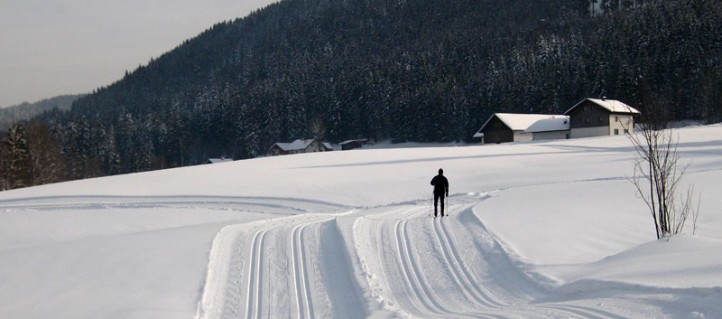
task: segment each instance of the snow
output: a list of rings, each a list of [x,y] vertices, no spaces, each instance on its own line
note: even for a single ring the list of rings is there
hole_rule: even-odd
[[[0,318],[422,318],[431,317],[556,318],[722,318],[722,290],[722,202],[716,190],[722,178],[722,125],[678,129],[680,158],[689,166],[683,182],[693,185],[701,197],[700,214],[694,234],[690,223],[684,234],[656,241],[651,217],[628,180],[633,171],[634,149],[624,136],[495,145],[383,148],[272,157],[62,183],[0,193]],[[431,195],[429,181],[441,167],[450,181],[449,218],[429,218]]]
[[[276,143],[280,148],[286,151],[296,151],[305,149],[315,140],[311,139],[301,140],[300,139],[294,141],[290,143]]]
[[[556,131],[569,130],[569,117],[565,115],[553,115],[531,114],[495,113],[480,129],[474,136],[476,138],[483,136],[482,129],[495,117],[499,118],[506,126],[515,131],[523,131],[527,133]]]
[[[570,126],[569,121],[569,116],[559,115],[553,115],[541,119],[535,122],[528,127],[525,131],[527,133],[543,132],[558,131],[565,131],[569,130]]]
[[[588,100],[604,108],[613,113],[620,113],[641,114],[638,110],[622,102],[617,100],[605,99],[600,99],[588,98],[583,100],[565,112],[565,114],[568,114],[574,109],[585,101]]]

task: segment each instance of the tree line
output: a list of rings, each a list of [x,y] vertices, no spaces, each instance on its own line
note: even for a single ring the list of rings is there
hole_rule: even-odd
[[[56,109],[63,110],[71,109],[70,108],[73,102],[83,95],[63,95],[31,103],[25,102],[20,104],[3,108],[0,108],[0,131],[6,131],[16,123],[24,120],[28,120],[44,112]]]
[[[715,123],[722,119],[722,2],[709,0],[665,1],[512,0],[508,1],[482,0],[284,0],[239,20],[220,23],[171,51],[126,74],[124,78],[77,100],[70,111],[50,111],[8,132],[6,142],[22,127],[26,135],[35,130],[47,131],[49,144],[55,143],[59,165],[64,167],[62,179],[75,179],[199,164],[211,157],[225,156],[240,159],[262,156],[274,142],[313,137],[335,142],[356,138],[419,142],[472,141],[472,134],[494,112],[562,113],[583,98],[606,96],[623,101],[643,111],[663,112],[670,119],[691,119]],[[12,147],[4,142],[3,163],[14,163]]]

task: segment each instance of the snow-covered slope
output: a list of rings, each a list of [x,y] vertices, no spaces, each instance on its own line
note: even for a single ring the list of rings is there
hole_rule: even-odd
[[[65,183],[0,193],[0,318],[388,318],[397,317],[570,318],[721,318],[722,314],[722,202],[718,194],[722,176],[722,125],[679,129],[681,159],[690,165],[684,182],[694,184],[702,199],[697,229],[667,241],[656,241],[651,217],[627,178],[632,174],[635,153],[625,136],[504,145],[360,150],[266,158]],[[431,219],[431,178],[442,167],[452,186],[447,204],[451,216]]]

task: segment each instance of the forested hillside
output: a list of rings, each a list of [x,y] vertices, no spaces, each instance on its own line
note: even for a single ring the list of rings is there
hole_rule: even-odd
[[[272,143],[316,136],[332,142],[361,137],[399,141],[471,141],[471,136],[493,112],[561,113],[583,98],[605,96],[623,101],[643,111],[662,113],[669,119],[691,119],[714,122],[722,119],[722,2],[714,0],[664,1],[594,1],[595,11],[588,0],[398,0],[284,0],[246,17],[217,25],[127,75],[119,81],[77,101],[71,111],[54,113],[37,119],[60,144],[69,179],[197,164],[209,158],[223,155],[239,159],[263,155]]]

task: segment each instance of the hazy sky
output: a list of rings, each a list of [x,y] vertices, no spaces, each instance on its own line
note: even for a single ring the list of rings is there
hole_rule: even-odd
[[[121,78],[126,70],[130,71],[180,44],[186,39],[193,37],[218,22],[245,16],[256,9],[264,7],[279,0],[0,0],[0,107],[35,101],[63,94],[89,93],[96,88],[110,84]]]

